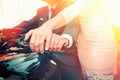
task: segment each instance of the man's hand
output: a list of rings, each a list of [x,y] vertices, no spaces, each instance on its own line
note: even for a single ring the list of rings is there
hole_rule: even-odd
[[[25,39],[23,40],[28,41],[26,40],[30,39],[30,47],[32,51],[44,53],[44,50],[48,50],[50,46],[50,43],[52,34],[52,30],[49,28],[44,27],[41,27],[31,30],[27,33],[26,32]]]
[[[69,40],[68,39],[61,36],[62,35],[52,34],[52,36],[50,40],[50,46],[49,50],[52,51],[56,51],[60,52],[61,51],[69,45]]]

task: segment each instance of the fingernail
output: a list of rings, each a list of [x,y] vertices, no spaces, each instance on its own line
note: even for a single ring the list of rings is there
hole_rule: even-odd
[[[47,50],[49,49],[45,47],[46,52]]]
[[[41,52],[42,55],[44,52]]]

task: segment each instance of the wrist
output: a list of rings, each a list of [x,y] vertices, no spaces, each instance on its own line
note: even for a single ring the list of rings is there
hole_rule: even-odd
[[[68,40],[68,44],[67,48],[70,48],[73,44],[73,39],[70,35],[66,34],[64,34],[60,35]]]

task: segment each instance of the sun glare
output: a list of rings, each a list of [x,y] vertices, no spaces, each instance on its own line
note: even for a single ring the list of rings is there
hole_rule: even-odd
[[[109,10],[109,17],[111,21],[112,24],[117,27],[120,27],[120,8],[119,10],[120,6],[120,0],[110,0],[109,8],[108,12]]]
[[[43,0],[0,0],[0,24],[1,22],[0,27],[10,27],[15,25],[19,23],[20,19],[21,21],[24,20],[28,20],[33,17],[36,13],[36,10],[40,7],[44,5],[47,5],[43,2],[41,1]],[[117,27],[120,27],[120,9],[119,11],[120,5],[119,6],[120,0],[108,0],[109,4],[109,9],[108,7],[109,15],[109,16],[111,23]],[[14,22],[14,25],[8,26],[4,24],[11,24],[11,23],[13,24]],[[81,0],[78,0],[78,1],[80,5]],[[4,8],[3,10],[1,6],[5,7]],[[69,0],[72,1],[77,1],[75,0]],[[68,0],[64,0],[66,1]],[[17,3],[19,4],[16,4]]]
[[[3,27],[5,28],[9,28],[13,27],[21,22],[25,20],[28,20],[35,16],[36,12],[37,12],[38,8],[42,7],[42,6],[47,4],[45,3],[40,0],[0,0],[0,24],[1,22],[0,27],[1,30]]]

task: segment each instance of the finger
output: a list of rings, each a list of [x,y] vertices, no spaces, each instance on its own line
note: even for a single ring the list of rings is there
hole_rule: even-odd
[[[57,51],[62,51],[63,46],[64,48],[65,41],[64,40],[60,40],[58,46]]]
[[[59,36],[56,35],[54,43],[54,51],[58,51],[58,47],[60,39]]]
[[[61,41],[60,41],[58,46],[59,50],[60,51],[61,51],[67,48],[67,47],[69,43],[69,41],[65,38],[60,37],[62,38]]]
[[[38,37],[35,42],[35,52],[40,52],[40,39]]]
[[[41,37],[39,41],[39,46],[41,48],[39,48],[42,55],[44,53],[45,47],[45,37]]]
[[[25,34],[24,42],[25,41],[27,41],[30,37],[32,34],[33,30],[30,30],[29,32]]]
[[[64,50],[68,48],[69,42],[66,38],[65,41],[61,50]]]
[[[48,50],[50,46],[50,42],[51,38],[52,35],[48,35],[46,38],[45,50]]]
[[[35,44],[34,46],[36,38],[34,35],[32,35],[30,41],[30,49],[33,51],[35,51]]]
[[[50,41],[50,45],[49,49],[50,51],[54,51],[54,46],[55,38],[54,34],[53,34]]]

